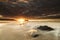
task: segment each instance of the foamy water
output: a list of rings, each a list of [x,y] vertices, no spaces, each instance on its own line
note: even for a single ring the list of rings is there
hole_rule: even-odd
[[[55,38],[55,40],[60,40],[59,38],[60,38],[59,35],[60,35],[60,30],[59,29],[60,29],[60,22],[50,22],[48,21],[47,22],[45,21],[45,22],[41,22],[41,21],[30,21],[26,23],[21,25],[19,23],[16,22],[11,22],[6,24],[2,24],[2,26],[0,26],[0,34],[1,34],[1,32],[2,32],[2,35],[0,35],[0,40],[37,40],[37,39],[31,39],[30,36],[28,36],[28,39],[27,39],[27,37],[26,37],[27,35],[25,35],[26,31],[30,30],[30,29],[38,27],[38,26],[44,26],[44,25],[47,25],[47,26],[51,27],[57,30],[55,31],[55,35],[58,36]],[[38,38],[38,40],[41,40]],[[2,31],[2,30],[4,30]],[[14,35],[12,36],[12,35]],[[19,37],[17,38],[17,37]],[[24,38],[26,38],[24,39]],[[6,33],[7,32],[7,33]],[[23,35],[24,35],[24,36]],[[12,38],[12,39],[11,39]],[[42,40],[43,40],[43,39]]]

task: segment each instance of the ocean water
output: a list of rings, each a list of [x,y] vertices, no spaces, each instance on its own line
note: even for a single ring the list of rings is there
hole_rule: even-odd
[[[60,40],[60,22],[56,22],[54,21],[54,22],[51,22],[51,21],[28,21],[28,22],[21,24],[16,22],[4,23],[2,24],[0,23],[0,40]],[[26,32],[32,29],[39,27],[39,26],[44,26],[45,25],[49,26],[49,27],[54,28],[55,30],[54,32],[50,32],[55,35],[55,36],[51,35],[49,31],[49,34],[43,35],[43,33],[41,33],[41,36],[36,38],[33,38],[30,36],[30,34],[28,35],[28,34],[26,34]],[[39,33],[40,31],[35,33]],[[46,39],[45,39],[46,36]],[[33,31],[33,32],[35,32]],[[55,37],[56,36],[56,37]]]

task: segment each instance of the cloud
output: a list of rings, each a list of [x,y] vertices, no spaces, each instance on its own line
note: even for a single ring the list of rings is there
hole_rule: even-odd
[[[21,16],[21,15],[25,15],[25,16],[42,16],[44,13],[46,15],[50,14],[51,15],[51,14],[60,14],[60,1],[59,0],[33,0],[31,1],[31,0],[29,0],[27,1],[27,0],[22,0],[22,1],[21,0],[19,0],[20,2],[17,2],[17,4],[13,4],[11,3],[10,4],[5,2],[5,3],[0,2],[0,10],[1,11],[0,14],[4,15],[4,16]],[[26,3],[26,2],[29,2],[29,3]],[[23,2],[22,1],[23,1]],[[25,1],[25,2],[24,2]],[[28,10],[28,11],[27,11]]]

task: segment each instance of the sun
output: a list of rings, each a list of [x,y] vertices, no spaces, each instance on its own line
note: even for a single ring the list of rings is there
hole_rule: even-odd
[[[21,18],[21,19],[16,20],[21,24],[25,23],[25,19]]]

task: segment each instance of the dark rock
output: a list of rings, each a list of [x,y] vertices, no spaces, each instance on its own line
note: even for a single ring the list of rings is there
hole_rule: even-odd
[[[35,38],[39,36],[40,35],[36,34],[31,36]]]
[[[46,26],[39,26],[37,29],[45,31],[50,31],[54,30],[54,29],[50,27],[45,25]]]

